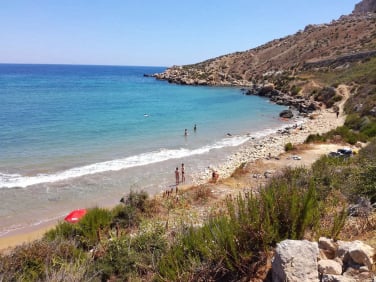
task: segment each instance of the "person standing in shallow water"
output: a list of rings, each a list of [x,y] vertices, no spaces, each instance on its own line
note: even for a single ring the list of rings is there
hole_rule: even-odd
[[[185,183],[185,170],[184,163],[182,163],[181,166],[181,177],[182,175],[181,179],[181,183]]]
[[[196,123],[194,126],[194,132],[196,132],[197,128]]]
[[[177,166],[176,168],[175,172],[176,184],[177,186],[179,183],[180,178],[179,174],[179,170]]]

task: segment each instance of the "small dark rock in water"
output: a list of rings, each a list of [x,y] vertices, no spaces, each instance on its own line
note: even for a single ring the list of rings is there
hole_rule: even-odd
[[[291,110],[286,110],[282,111],[279,115],[280,117],[285,118],[292,118],[293,116],[293,114]]]

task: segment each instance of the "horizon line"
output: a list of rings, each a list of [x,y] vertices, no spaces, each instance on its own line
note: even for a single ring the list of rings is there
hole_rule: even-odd
[[[125,65],[101,64],[83,64],[63,63],[16,63],[4,62],[0,62],[0,65],[49,65],[53,66],[52,65],[58,66],[56,65],[75,66],[99,66],[118,67],[159,67],[168,68],[168,66],[144,65]]]

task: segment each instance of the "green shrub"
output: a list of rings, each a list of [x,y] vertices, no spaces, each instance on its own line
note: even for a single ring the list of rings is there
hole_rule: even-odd
[[[125,228],[137,226],[141,222],[142,214],[151,214],[151,203],[148,199],[148,194],[144,191],[138,192],[130,191],[130,193],[125,197],[120,200],[124,203],[115,207],[112,211],[113,219],[112,226],[117,226]]]
[[[298,85],[293,85],[290,90],[291,94],[291,95],[295,96],[298,95],[301,90],[301,87],[297,86]]]
[[[158,264],[158,274],[157,281],[192,281],[194,276],[198,276],[203,277],[197,272],[206,273],[206,276],[215,275],[222,277],[224,272],[234,271],[242,266],[242,261],[247,258],[241,255],[240,248],[237,239],[236,224],[232,224],[226,216],[220,216],[211,219],[200,228],[188,227],[175,244],[171,248],[161,259]]]
[[[351,114],[350,114],[346,117],[345,126],[347,126],[347,127],[355,130],[359,130],[361,128],[362,120],[359,114],[355,113]]]
[[[257,254],[264,250],[268,250],[278,242],[286,238],[302,239],[306,231],[314,232],[318,230],[317,226],[321,216],[319,203],[314,184],[306,169],[298,169],[294,170],[286,170],[284,178],[275,179],[261,191],[259,198],[248,194],[244,197],[240,195],[235,199],[227,199],[227,212],[229,217],[223,215],[211,219],[199,228],[189,227],[171,248],[161,259],[158,265],[158,281],[186,281],[197,276],[197,272],[206,273],[207,280],[225,279],[224,275],[229,280],[238,278],[239,273],[250,273],[250,264],[257,259]]]
[[[335,102],[333,98],[336,96],[336,91],[334,87],[325,87],[318,91],[314,97],[315,100],[321,102],[325,103],[328,108],[332,107],[334,103]]]
[[[86,258],[85,254],[76,248],[76,243],[72,241],[62,240],[49,241],[45,240],[39,240],[28,244],[17,247],[8,255],[0,257],[0,279],[3,281],[44,281],[46,278],[46,273],[59,270],[63,264],[74,261],[80,262]]]
[[[148,199],[148,195],[146,191],[135,192],[131,190],[129,194],[127,195],[125,200],[124,201],[125,204],[135,208],[141,211],[141,212],[145,212],[146,208],[147,201]]]
[[[70,223],[63,221],[64,222],[59,222],[54,228],[48,231],[44,234],[44,238],[50,241],[61,239],[59,240],[65,239],[69,240],[70,239],[74,239],[79,233],[78,225]]]
[[[322,142],[326,142],[326,137],[325,135],[321,135],[317,133],[318,134],[310,134],[304,142],[304,143],[309,144],[309,143]]]
[[[145,277],[150,277],[151,274],[156,272],[156,266],[158,261],[167,248],[167,242],[164,236],[164,229],[161,225],[157,225],[149,230],[142,230],[137,234],[133,235],[132,237],[128,235],[117,238],[113,238],[104,245],[105,251],[103,255],[97,259],[94,265],[93,273],[100,273],[100,277],[102,281],[107,281],[111,277],[115,277],[120,281],[133,281],[137,278],[145,282]]]
[[[332,130],[324,135],[328,136],[327,137],[327,138],[332,139],[337,135],[341,136],[344,141],[352,145],[354,145],[357,141],[366,142],[369,138],[364,134],[362,132],[358,132],[353,130],[346,126],[340,126],[342,127],[338,127],[334,130]]]
[[[371,122],[373,123],[369,123],[361,128],[361,133],[370,138],[375,137],[376,135],[376,122]]]
[[[138,226],[141,221],[141,217],[140,214],[136,208],[132,206],[128,205],[118,205],[112,210],[113,218],[111,225],[113,227],[117,226],[122,228],[126,228]]]
[[[78,232],[77,236],[81,246],[85,249],[90,249],[94,247],[99,241],[99,234],[102,229],[109,229],[112,218],[111,212],[107,209],[97,207],[88,210],[86,214],[77,224]]]
[[[294,148],[293,144],[289,142],[290,143],[285,144],[284,148],[286,152],[293,150]]]
[[[98,235],[101,229],[109,229],[111,225],[112,219],[112,214],[110,210],[96,207],[88,210],[85,216],[77,223],[71,224],[73,223],[63,222],[59,223],[56,227],[47,232],[44,236],[44,238],[51,241],[57,239],[72,239],[76,240],[79,244],[79,246],[85,249],[89,249],[95,246],[99,239]]]

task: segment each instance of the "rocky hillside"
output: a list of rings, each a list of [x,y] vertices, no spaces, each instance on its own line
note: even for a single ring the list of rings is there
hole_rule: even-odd
[[[374,13],[376,12],[376,1],[372,0],[363,0],[363,1],[357,4],[356,4],[353,14],[362,15],[369,13],[369,12]]]
[[[365,0],[357,4],[352,14],[340,17],[338,20],[334,20],[330,23],[317,25],[309,25],[292,35],[271,41],[259,47],[242,52],[233,53],[192,65],[178,66],[171,67],[163,73],[154,76],[158,79],[163,79],[173,83],[195,85],[227,85],[250,86],[264,82],[265,77],[278,73],[294,74],[302,70],[345,67],[350,63],[367,59],[376,55],[376,0]]]

